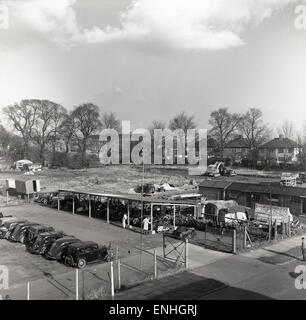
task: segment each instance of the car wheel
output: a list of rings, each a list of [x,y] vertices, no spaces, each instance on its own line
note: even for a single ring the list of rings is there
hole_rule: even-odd
[[[77,266],[79,266],[77,267],[81,269],[85,268],[86,264],[87,264],[85,259],[79,259],[78,262]]]
[[[44,205],[47,205],[48,202],[47,199],[44,199],[43,202]]]

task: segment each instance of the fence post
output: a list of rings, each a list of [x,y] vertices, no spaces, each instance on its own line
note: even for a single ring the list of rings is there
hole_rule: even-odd
[[[188,246],[188,238],[186,238],[185,241],[185,269],[188,269],[189,263],[188,264],[189,260],[188,262],[189,257]]]
[[[232,238],[232,253],[235,254],[236,254],[236,229],[233,229]]]
[[[113,261],[110,262],[111,272],[111,297],[113,301],[114,299],[114,272]]]
[[[157,279],[157,259],[156,250],[154,250],[154,279]]]
[[[244,227],[243,240],[243,249],[246,249],[247,247],[247,235],[246,232],[247,234],[247,229],[245,225]]]
[[[27,285],[27,300],[30,300],[30,283],[28,280]]]
[[[118,276],[118,288],[120,291],[121,287],[121,264],[120,259],[117,260]]]
[[[83,269],[82,272],[82,299],[85,300],[85,273]]]
[[[75,294],[75,299],[78,300],[79,300],[79,282],[78,271],[80,270],[76,269],[76,276],[75,280],[76,282],[76,286],[75,291],[76,289]]]
[[[116,250],[115,260],[118,260],[119,258],[119,248],[117,245]]]

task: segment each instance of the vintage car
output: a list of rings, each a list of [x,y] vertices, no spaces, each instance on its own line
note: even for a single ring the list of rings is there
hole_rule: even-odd
[[[100,247],[97,243],[90,241],[86,241],[84,242],[80,242],[71,244],[66,248],[64,256],[64,263],[69,266],[80,268],[84,268],[88,263],[99,261],[112,261],[112,256],[109,251],[110,248],[105,246]]]
[[[54,231],[50,232],[46,232],[40,233],[37,237],[35,241],[32,245],[28,244],[27,245],[26,247],[29,252],[35,254],[43,254],[49,250],[51,246],[56,240],[65,236],[65,234],[61,231]]]
[[[36,197],[36,202],[42,203],[42,204],[46,205],[50,205],[52,202],[54,197],[57,197],[57,193],[42,193],[44,194],[39,194],[37,198]]]
[[[27,229],[24,234],[23,243],[29,246],[33,244],[36,240],[37,236],[41,233],[54,231],[54,228],[50,226],[42,225],[34,225]]]
[[[189,239],[193,238],[196,234],[195,228],[191,228],[182,226],[178,226],[172,233],[172,236],[184,239],[188,238]]]
[[[52,244],[50,248],[44,255],[47,259],[54,260],[62,261],[64,257],[66,248],[71,244],[74,243],[80,242],[82,241],[72,236],[66,236],[57,240]]]
[[[9,220],[5,222],[4,223],[0,228],[0,239],[4,239],[5,238],[7,239],[9,233],[18,223],[22,223],[26,222],[26,220],[22,220],[12,219],[14,220]]]
[[[36,225],[38,225],[38,223],[32,222],[26,222],[24,223],[19,224],[15,227],[14,231],[9,234],[8,240],[15,242],[22,242],[24,237],[24,234],[29,227]]]

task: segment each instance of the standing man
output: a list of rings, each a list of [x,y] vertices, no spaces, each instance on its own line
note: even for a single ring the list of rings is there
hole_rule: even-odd
[[[126,226],[126,222],[128,218],[129,217],[125,214],[124,213],[122,220],[122,226],[125,230]]]
[[[306,251],[305,253],[306,249],[305,251],[304,237],[302,237],[302,242],[301,249],[302,253],[303,261],[306,261]]]
[[[143,221],[143,229],[145,233],[148,233],[149,229],[149,224],[151,223],[148,217],[146,217]]]

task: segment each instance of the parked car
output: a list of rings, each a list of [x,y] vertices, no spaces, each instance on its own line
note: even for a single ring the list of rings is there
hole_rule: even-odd
[[[27,250],[31,253],[36,254],[44,254],[49,250],[51,246],[56,240],[65,236],[65,234],[61,231],[55,231],[51,232],[46,232],[40,233],[37,237],[35,241],[32,245],[28,244],[27,246]]]
[[[14,220],[9,220],[5,222],[4,223],[0,228],[0,239],[4,239],[5,237],[7,240],[8,233],[19,223],[24,223],[25,221],[26,220],[22,220],[12,219]]]
[[[45,205],[49,205],[51,204],[53,200],[51,200],[55,197],[57,197],[57,193],[46,193],[42,194],[39,194],[36,200],[36,202],[37,202],[41,203]]]
[[[97,243],[90,241],[85,242],[73,243],[68,246],[64,255],[64,261],[66,265],[74,267],[83,268],[89,263],[99,261],[112,261],[112,256],[109,252],[109,247],[104,246],[100,247]]]
[[[16,242],[22,242],[24,237],[24,234],[29,227],[36,225],[38,225],[38,223],[32,222],[25,222],[27,223],[22,223],[17,225],[13,232],[11,233],[10,234],[8,239],[11,241]]]
[[[44,254],[46,258],[53,260],[63,261],[61,260],[65,257],[62,256],[65,254],[65,250],[68,246],[69,245],[73,243],[81,242],[82,241],[72,236],[67,236],[57,240],[53,243],[48,251]]]
[[[305,172],[301,172],[301,174],[300,172],[297,178],[297,183],[300,184],[306,183],[306,174]]]
[[[24,243],[28,245],[32,245],[36,240],[37,236],[41,233],[45,232],[49,232],[54,231],[54,228],[50,226],[42,225],[35,225],[30,227],[25,231],[24,235],[23,242]]]
[[[182,226],[178,226],[171,234],[167,234],[169,235],[178,238],[184,239],[188,238],[189,239],[193,238],[196,234],[195,228],[191,228]]]

